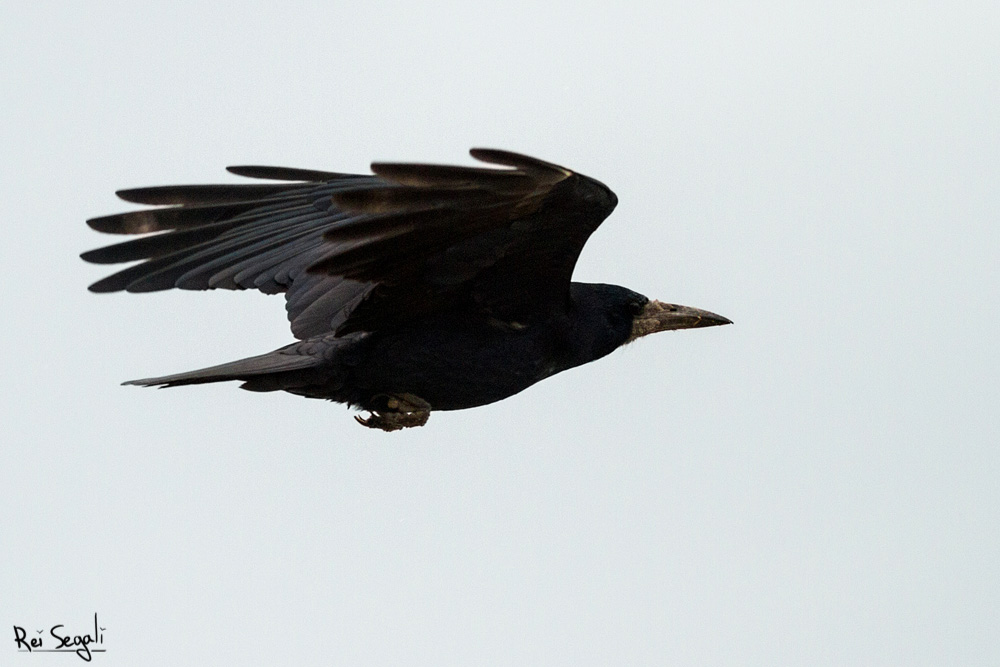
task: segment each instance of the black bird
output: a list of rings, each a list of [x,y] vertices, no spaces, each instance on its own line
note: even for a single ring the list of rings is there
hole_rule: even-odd
[[[91,219],[87,224],[99,232],[147,236],[82,253],[84,260],[102,265],[145,260],[90,285],[92,292],[229,289],[256,289],[268,294],[283,292],[295,343],[270,353],[191,372],[133,381],[124,384],[172,386],[238,380],[247,391],[283,391],[345,403],[371,413],[359,423],[388,431],[426,424],[430,411],[471,408],[504,399],[555,373],[599,359],[626,343],[658,331],[729,324],[731,320],[703,310],[658,302],[620,286],[570,282],[575,263],[588,237],[614,209],[618,199],[603,183],[551,163],[502,150],[472,149],[472,157],[505,169],[374,162],[370,176],[276,167],[229,167],[231,173],[280,183],[146,187],[117,192],[123,200],[158,207]]]

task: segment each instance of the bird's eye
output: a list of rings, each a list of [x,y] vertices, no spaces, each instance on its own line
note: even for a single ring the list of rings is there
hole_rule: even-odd
[[[633,301],[628,304],[629,311],[632,317],[636,317],[641,314],[644,309],[645,304],[637,301]]]

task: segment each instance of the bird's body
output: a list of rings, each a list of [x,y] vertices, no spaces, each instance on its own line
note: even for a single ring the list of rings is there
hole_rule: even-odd
[[[631,329],[631,318],[623,301],[618,326],[592,326],[593,312],[584,305],[531,326],[519,327],[499,322],[484,322],[460,313],[420,320],[394,330],[352,336],[346,345],[341,338],[313,339],[296,345],[313,350],[313,355],[328,357],[326,365],[304,371],[294,371],[284,379],[286,390],[305,396],[327,398],[359,406],[368,411],[384,411],[384,401],[376,397],[410,394],[421,398],[438,410],[451,410],[475,407],[506,398],[551,375],[609,354],[627,339]],[[574,285],[574,292],[614,289],[610,286]],[[640,300],[641,296],[618,287],[624,296]]]
[[[198,371],[136,381],[129,384],[170,386],[236,380],[252,391],[278,390],[350,404],[373,413],[363,424],[388,430],[424,424],[431,410],[465,409],[504,399],[553,374],[605,356],[629,340],[654,331],[728,323],[726,319],[704,311],[659,303],[619,286],[569,283],[574,264],[588,236],[613,209],[617,200],[605,185],[555,165],[512,153],[478,149],[473,156],[515,168],[495,169],[394,164],[374,164],[375,177],[275,168],[231,168],[242,175],[306,181],[282,185],[172,186],[119,192],[127,200],[167,207],[93,219],[90,226],[113,234],[173,230],[83,254],[84,259],[99,263],[148,260],[94,284],[93,291],[225,288],[285,292],[292,329],[300,341],[270,353]]]

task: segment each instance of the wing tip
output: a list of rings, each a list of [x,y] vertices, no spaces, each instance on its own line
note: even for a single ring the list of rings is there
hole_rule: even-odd
[[[119,280],[111,280],[117,277],[113,275],[93,283],[87,287],[89,292],[97,294],[118,292],[124,290],[125,286],[120,284]]]
[[[544,172],[557,173],[565,177],[571,176],[574,172],[561,166],[520,153],[499,149],[478,147],[469,149],[469,153],[471,157],[482,162],[507,166],[531,172]]]
[[[301,182],[324,182],[348,179],[366,178],[362,175],[288,167],[253,165],[232,165],[225,168],[230,173],[241,177],[270,180]]]
[[[129,203],[144,204],[155,204],[155,202],[148,201],[148,196],[155,187],[142,187],[140,188],[129,188],[116,190],[115,195],[120,199]]]

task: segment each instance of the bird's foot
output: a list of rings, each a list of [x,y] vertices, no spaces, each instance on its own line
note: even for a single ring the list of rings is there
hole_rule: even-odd
[[[422,426],[428,421],[431,407],[429,403],[411,394],[385,396],[386,410],[373,410],[367,418],[355,416],[357,422],[369,428],[377,428],[389,432],[406,428]]]
[[[413,412],[373,412],[366,418],[354,415],[357,422],[367,427],[380,429],[389,432],[405,428],[422,426],[429,420],[429,411],[417,411]]]

